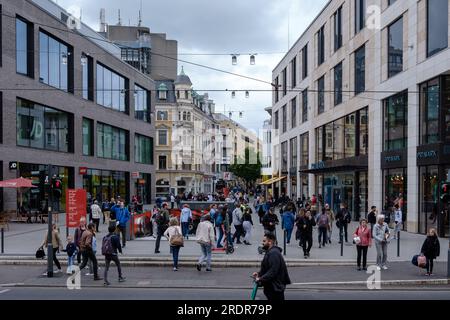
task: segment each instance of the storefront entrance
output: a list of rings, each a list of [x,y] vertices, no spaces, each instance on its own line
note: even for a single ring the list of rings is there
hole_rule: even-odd
[[[83,188],[87,191],[88,203],[92,203],[96,199],[100,202],[114,198],[120,197],[127,202],[130,202],[129,185],[129,173],[116,171],[102,170],[88,169],[86,174],[83,177]]]

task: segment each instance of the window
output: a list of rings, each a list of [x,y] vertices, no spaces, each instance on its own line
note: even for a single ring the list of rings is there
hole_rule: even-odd
[[[388,151],[402,149],[407,147],[407,137],[408,103],[408,99],[407,92],[402,92],[384,100],[384,126],[383,130],[384,136],[384,151]]]
[[[158,145],[163,146],[169,145],[168,144],[167,130],[158,130]]]
[[[308,46],[307,44],[303,47],[302,52],[302,79],[305,79],[308,75]]]
[[[283,71],[282,71],[283,87],[283,95],[284,97],[287,93],[287,70],[285,67]]]
[[[291,87],[294,88],[295,88],[297,84],[296,81],[296,73],[297,65],[296,60],[297,60],[295,56],[291,62]]]
[[[306,133],[301,135],[300,137],[301,149],[301,153],[300,166],[304,167],[308,167],[309,163],[309,134],[308,132]]]
[[[359,33],[364,27],[365,25],[366,4],[366,0],[355,0],[355,34]]]
[[[341,61],[334,69],[334,104],[335,106],[341,103],[342,103],[342,63]]]
[[[318,93],[318,114],[320,114],[324,112],[325,106],[325,98],[324,93],[325,87],[324,89],[325,83],[325,76],[323,76],[317,81]]]
[[[308,121],[308,89],[306,89],[302,91],[302,123],[304,123]]]
[[[391,77],[403,71],[403,17],[394,22],[388,28],[388,77]]]
[[[168,111],[158,111],[157,114],[157,120],[166,121],[168,120]]]
[[[64,112],[21,99],[17,99],[16,113],[17,129],[17,145],[21,146],[60,152],[73,152],[73,115],[68,113]]]
[[[439,118],[441,101],[440,96],[440,89],[439,78],[436,78],[421,85],[420,87],[421,97],[420,95],[421,113],[421,143],[426,144],[435,143],[439,141]]]
[[[282,158],[281,165],[281,171],[283,172],[287,172],[288,160],[288,142],[286,141],[282,143],[281,144],[281,154]]]
[[[83,155],[86,156],[94,156],[94,124],[93,120],[85,118],[83,118],[82,123],[82,131]]]
[[[276,111],[275,113],[275,117],[274,126],[275,130],[278,130],[279,128],[279,111]]]
[[[369,136],[368,133],[368,108],[367,108],[360,110],[359,117],[359,136],[360,134],[359,143],[359,154],[362,155],[367,155],[368,153]]]
[[[40,82],[65,91],[73,91],[73,86],[71,85],[71,89],[69,90],[69,70],[73,70],[72,55],[73,50],[63,43],[56,39],[42,32],[39,33],[40,41]]]
[[[97,98],[97,104],[122,112],[126,113],[128,105],[128,80],[98,63],[97,64],[97,92],[96,90]]]
[[[275,102],[276,104],[279,100],[279,77],[276,77],[275,82]]]
[[[34,76],[34,36],[33,25],[25,20],[21,18],[16,18],[16,72],[27,76],[33,78]]]
[[[287,109],[286,111],[287,106],[285,104],[282,108],[282,131],[284,134],[287,130]]]
[[[436,0],[427,0],[427,58],[435,54],[448,47],[448,1]]]
[[[297,137],[296,137],[290,140],[290,168],[297,168],[298,151],[297,150]]]
[[[135,85],[135,118],[149,123],[151,122],[150,111],[150,101],[149,96],[150,98],[149,92],[145,89],[137,85]]]
[[[389,6],[395,3],[397,1],[395,0],[388,0],[388,6]]]
[[[135,162],[144,164],[153,165],[153,138],[144,136],[142,135],[136,134],[135,137]]]
[[[365,45],[362,46],[362,47],[355,52],[355,95],[365,91]]]
[[[334,51],[336,52],[338,49],[342,47],[342,6],[335,12],[334,17]]]
[[[167,156],[159,156],[159,170],[167,170]]]
[[[101,158],[111,159],[116,160],[129,161],[129,154],[128,131],[124,130],[101,123],[97,123],[97,156]]]
[[[83,99],[92,101],[94,100],[93,87],[94,86],[93,79],[93,58],[88,56],[83,53],[81,58],[82,74],[82,95]]]
[[[324,31],[325,25],[321,27],[321,28],[317,34],[318,53],[318,66],[320,66],[325,60],[325,36]]]
[[[297,99],[295,98],[291,100],[291,128],[295,128],[296,126],[297,120]]]

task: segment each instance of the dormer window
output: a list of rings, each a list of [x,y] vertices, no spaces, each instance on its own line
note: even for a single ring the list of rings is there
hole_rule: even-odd
[[[158,88],[159,99],[162,100],[167,100],[167,91],[168,91],[167,87],[163,82]]]

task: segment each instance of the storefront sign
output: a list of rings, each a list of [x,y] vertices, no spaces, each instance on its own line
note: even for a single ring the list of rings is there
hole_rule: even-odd
[[[325,168],[325,163],[323,161],[319,161],[321,162],[311,164],[311,169],[321,169]]]
[[[427,151],[419,152],[417,153],[417,157],[418,159],[435,158],[437,157],[437,152],[433,150],[429,151]]]
[[[9,162],[9,170],[17,170],[18,168],[18,162],[16,161],[12,162]]]
[[[385,158],[385,162],[396,162],[401,161],[401,156],[399,155],[395,155],[397,156],[386,156]]]
[[[75,228],[79,226],[81,216],[86,218],[86,207],[87,195],[86,190],[82,189],[68,189],[66,192],[66,216],[67,226],[70,228]]]
[[[137,179],[140,177],[140,176],[139,172],[132,172],[132,178]]]
[[[84,167],[80,167],[79,170],[79,174],[82,175],[86,175],[87,173],[88,168]]]

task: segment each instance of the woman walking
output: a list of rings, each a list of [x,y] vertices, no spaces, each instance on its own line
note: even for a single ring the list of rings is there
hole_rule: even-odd
[[[252,212],[250,208],[246,208],[244,213],[243,216],[243,227],[245,231],[244,244],[249,245],[251,245],[250,241],[251,237],[251,233],[253,225],[252,216]]]
[[[366,219],[360,219],[360,226],[358,227],[353,235],[354,240],[356,244],[357,252],[357,270],[361,272],[361,256],[363,261],[362,267],[363,266],[362,270],[367,270],[367,255],[368,247],[371,247],[372,243],[371,229],[368,227]]]
[[[432,276],[433,274],[433,260],[437,258],[440,254],[440,244],[437,235],[436,231],[434,228],[430,228],[427,237],[424,242],[421,249],[421,253],[426,257],[427,261],[427,271],[426,276]]]
[[[289,204],[286,209],[283,213],[282,218],[282,228],[287,231],[286,240],[288,245],[290,242],[291,237],[294,225],[295,218],[294,214],[294,210],[293,206]]]
[[[63,245],[61,240],[59,234],[56,224],[52,224],[52,232],[51,236],[52,236],[53,256],[53,261],[57,267],[59,273],[61,270],[61,266],[59,261],[57,258],[56,254],[58,251],[63,249]],[[41,246],[43,248],[47,247],[48,245],[48,232],[47,232],[44,240]]]
[[[173,271],[178,271],[178,261],[180,248],[183,246],[183,237],[181,229],[179,225],[178,220],[176,217],[174,217],[170,219],[169,224],[169,228],[164,232],[164,236],[168,238],[170,245],[170,249],[173,256]],[[181,236],[181,240],[180,242],[180,238]]]
[[[297,227],[296,233],[295,236],[295,240],[299,241],[299,247],[303,246],[302,245],[302,240],[301,242],[302,234],[302,229],[300,225],[300,221],[304,218],[306,211],[304,208],[301,208],[297,214],[295,220],[295,224]]]

